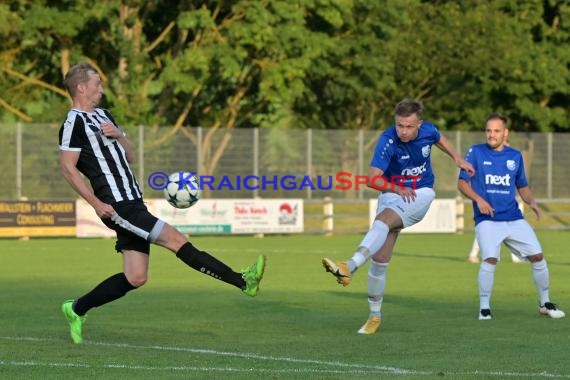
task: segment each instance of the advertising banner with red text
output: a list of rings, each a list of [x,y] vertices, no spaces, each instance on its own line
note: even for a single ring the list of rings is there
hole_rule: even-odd
[[[302,233],[304,228],[303,209],[303,199],[203,199],[193,206],[187,209],[177,209],[168,204],[166,200],[158,199],[151,199],[148,206],[152,213],[175,227],[183,233],[196,234],[255,234],[262,233],[267,234]]]
[[[280,234],[293,233],[302,233],[304,227],[302,199],[272,199],[268,200],[256,199],[203,199],[193,206],[187,209],[176,209],[163,199],[148,199],[144,202],[151,213],[178,229],[181,233],[196,234],[241,234],[276,233]],[[115,232],[106,227],[96,215],[93,209],[84,200],[77,200],[77,237],[115,237]]]

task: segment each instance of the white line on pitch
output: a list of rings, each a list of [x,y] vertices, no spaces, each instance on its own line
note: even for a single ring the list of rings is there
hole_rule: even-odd
[[[229,352],[206,349],[165,346],[150,346],[136,345],[124,343],[112,343],[102,342],[84,341],[84,345],[90,345],[110,347],[140,349],[147,350],[188,352],[196,354],[203,354],[219,356],[234,357],[249,359],[282,362],[309,364],[338,367],[343,368],[352,368],[354,373],[387,373],[403,375],[424,375],[431,374],[431,372],[424,372],[384,366],[344,363],[336,361],[322,361],[310,359],[301,359],[286,357],[277,357],[247,353]],[[60,339],[27,337],[0,337],[2,339],[17,341],[60,341]],[[344,369],[339,372],[345,372],[348,370]],[[327,370],[321,370],[326,372]]]
[[[198,354],[203,354],[280,362],[288,362],[338,367],[343,370],[302,368],[290,369],[271,369],[216,367],[193,367],[189,366],[161,367],[130,366],[119,364],[112,364],[102,365],[101,368],[117,368],[145,370],[149,370],[214,371],[238,372],[305,373],[342,373],[365,374],[369,373],[401,375],[414,375],[418,376],[435,375],[434,371],[418,371],[384,366],[346,363],[335,361],[323,361],[311,359],[301,359],[286,357],[278,357],[247,353],[229,352],[207,349],[167,346],[152,346],[136,345],[125,343],[114,343],[85,341],[85,345],[164,351],[187,352]],[[450,372],[443,371],[446,375],[516,377],[543,378],[570,378],[568,374],[554,374],[543,371],[532,373],[494,371]],[[26,365],[70,367],[84,367],[97,368],[94,366],[86,364],[62,363],[42,363],[30,361],[0,361],[0,365]],[[61,339],[51,338],[21,337],[0,337],[2,339],[16,341],[62,341]]]
[[[360,370],[329,370],[323,369],[301,368],[272,369],[252,368],[218,367],[177,366],[162,366],[158,367],[117,364],[105,364],[97,365],[78,363],[48,362],[26,361],[6,361],[0,360],[0,366],[29,367],[49,367],[90,368],[121,369],[133,370],[154,371],[178,371],[209,372],[213,371],[222,372],[238,372],[261,373],[308,373],[331,374],[385,374],[386,372],[382,371]]]

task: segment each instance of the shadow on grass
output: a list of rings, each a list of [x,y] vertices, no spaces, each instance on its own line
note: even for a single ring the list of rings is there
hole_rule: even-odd
[[[466,262],[467,260],[467,255],[458,257],[452,256],[421,254],[416,254],[405,252],[395,252],[393,257],[406,257],[422,259],[432,259],[449,261],[458,262]]]

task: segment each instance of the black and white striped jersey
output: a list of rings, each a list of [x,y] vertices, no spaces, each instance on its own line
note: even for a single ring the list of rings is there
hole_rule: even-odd
[[[80,152],[77,169],[89,179],[95,195],[103,202],[110,204],[121,201],[138,199],[142,198],[142,193],[127,161],[125,151],[121,144],[114,139],[105,137],[101,131],[101,125],[110,122],[117,126],[109,111],[97,107],[93,112],[86,112],[73,109],[68,113],[67,118],[61,127],[59,133],[59,150]]]

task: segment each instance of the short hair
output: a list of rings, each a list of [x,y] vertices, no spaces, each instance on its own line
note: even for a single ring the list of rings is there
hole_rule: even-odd
[[[508,125],[508,118],[504,115],[500,113],[496,112],[492,112],[487,116],[486,123],[490,121],[491,120],[501,120],[504,124],[506,128]]]
[[[416,114],[421,119],[423,111],[423,106],[421,102],[417,100],[413,99],[403,99],[396,105],[395,110],[395,116],[406,117]]]
[[[82,61],[71,67],[67,73],[64,78],[64,84],[71,97],[74,97],[77,90],[77,85],[81,83],[85,83],[89,80],[89,76],[90,72],[98,73],[97,69],[93,66],[87,62]]]

